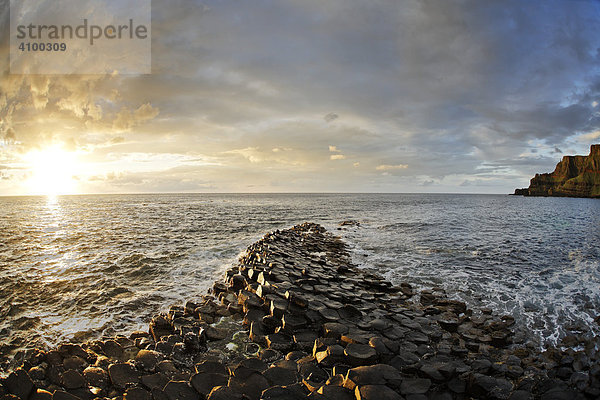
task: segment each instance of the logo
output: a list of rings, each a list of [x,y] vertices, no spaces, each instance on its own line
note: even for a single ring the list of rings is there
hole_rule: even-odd
[[[151,72],[151,0],[10,0],[10,74],[147,74]]]

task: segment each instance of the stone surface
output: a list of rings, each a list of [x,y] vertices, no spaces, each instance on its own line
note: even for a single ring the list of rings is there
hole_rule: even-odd
[[[169,400],[199,400],[200,398],[199,394],[192,388],[188,384],[186,381],[170,381],[165,386],[163,390]]]
[[[113,385],[117,388],[121,390],[125,390],[128,386],[136,384],[140,381],[140,375],[133,365],[126,363],[119,363],[117,364],[113,364],[108,367],[108,373],[111,381]]]
[[[18,369],[11,373],[6,379],[4,383],[9,392],[17,396],[22,399],[27,399],[34,390],[34,384],[26,371],[22,369]]]
[[[358,387],[356,387],[355,392],[356,400],[403,400],[402,396],[390,388],[384,385],[367,385]]]
[[[223,386],[227,385],[228,380],[228,376],[223,374],[206,372],[194,374],[191,379],[191,385],[198,393],[204,397],[208,395],[212,390],[216,386]]]

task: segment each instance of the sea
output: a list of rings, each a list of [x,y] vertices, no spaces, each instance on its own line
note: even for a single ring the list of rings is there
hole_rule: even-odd
[[[555,345],[573,331],[599,335],[600,293],[600,199],[526,197],[503,195],[426,194],[139,194],[135,195],[91,195],[48,197],[0,197],[0,366],[19,350],[36,347],[47,348],[66,341],[82,341],[146,328],[152,316],[186,300],[200,298],[248,246],[268,232],[308,221],[319,223],[345,240],[358,267],[376,270],[394,283],[407,282],[419,289],[443,288],[451,298],[463,300],[474,309],[488,308],[501,315],[510,314],[516,318],[515,331],[542,346]],[[339,226],[344,220],[358,223]]]

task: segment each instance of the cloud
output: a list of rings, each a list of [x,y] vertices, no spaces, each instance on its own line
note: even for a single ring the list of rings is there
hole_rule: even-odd
[[[112,127],[117,131],[129,131],[134,127],[154,118],[159,114],[159,110],[148,103],[142,105],[132,112],[126,108],[122,108],[120,112],[117,114]]]
[[[124,174],[121,180],[102,181],[107,190],[117,190],[110,182],[123,182],[118,190],[158,190],[162,188],[196,190],[306,190],[409,191],[420,182],[436,182],[426,190],[463,190],[461,183],[496,176],[484,186],[470,186],[493,192],[510,192],[526,183],[534,173],[552,169],[557,162],[555,150],[585,154],[590,144],[600,139],[600,75],[599,70],[600,22],[597,4],[587,1],[549,0],[547,8],[515,0],[499,3],[474,0],[440,1],[367,2],[332,0],[326,3],[287,1],[273,3],[222,1],[207,5],[181,0],[153,4],[153,73],[148,75],[34,76],[7,74],[8,58],[2,65],[0,79],[0,138],[11,143],[5,152],[14,164],[21,153],[53,143],[70,143],[73,148],[85,149],[98,168],[97,177],[115,171]],[[211,159],[215,165],[197,165],[193,171],[172,170],[155,157],[127,161],[148,166],[143,175],[117,167],[107,154],[163,153]],[[0,0],[0,25],[8,27],[8,0]],[[0,32],[0,48],[8,55],[8,28]],[[330,162],[347,158],[355,167],[348,170],[346,162]],[[10,193],[10,186],[2,185],[0,193]],[[208,177],[202,183],[196,176]]]
[[[382,171],[399,170],[406,169],[408,168],[408,164],[398,164],[394,165],[382,164],[383,165],[378,165],[375,169],[378,171]]]
[[[340,117],[335,113],[332,112],[327,114],[323,117],[326,122],[328,123],[332,122]]]

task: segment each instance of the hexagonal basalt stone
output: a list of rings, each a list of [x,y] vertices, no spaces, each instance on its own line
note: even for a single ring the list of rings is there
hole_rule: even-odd
[[[184,381],[170,381],[165,386],[163,390],[169,400],[199,400],[200,398],[199,394]]]
[[[131,364],[125,363],[119,363],[117,364],[113,364],[109,366],[108,371],[109,376],[114,386],[121,390],[125,390],[129,386],[137,383],[141,380],[138,371]]]
[[[349,330],[347,326],[339,323],[334,322],[331,322],[323,324],[323,333],[324,337],[329,338],[333,338],[340,339],[341,335],[346,334]]]
[[[389,385],[396,386],[400,383],[402,379],[400,371],[389,365],[385,364],[378,364],[370,366],[364,366],[350,369],[347,374],[344,381],[344,387],[354,391],[356,386],[371,385]]]
[[[356,400],[403,400],[402,396],[390,388],[384,385],[366,385],[364,386],[357,386],[355,390],[355,394]]]
[[[227,385],[228,380],[228,376],[223,374],[215,373],[204,372],[202,373],[198,373],[193,376],[190,381],[195,390],[204,398],[211,392],[214,387],[219,386],[223,386]]]
[[[368,345],[362,344],[350,343],[345,347],[344,353],[349,364],[353,366],[369,365],[376,362],[378,357],[376,350]]]

